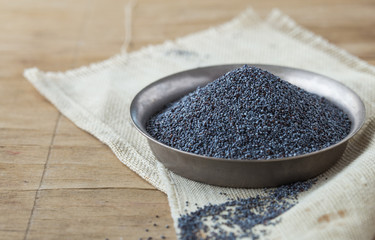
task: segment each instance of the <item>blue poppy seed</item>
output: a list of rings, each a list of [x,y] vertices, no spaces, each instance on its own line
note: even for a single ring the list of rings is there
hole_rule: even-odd
[[[308,92],[283,80],[269,72],[256,67],[244,66],[229,72],[203,87],[199,87],[193,92],[172,103],[152,117],[147,123],[146,127],[151,136],[163,143],[180,150],[206,156],[231,159],[271,159],[295,156],[312,152],[325,148],[336,143],[348,135],[352,123],[345,112],[325,98]]]
[[[180,231],[179,239],[185,240],[212,239],[258,239],[269,231],[262,229],[258,233],[253,230],[255,226],[260,225],[271,226],[280,223],[281,219],[275,219],[298,203],[298,194],[305,191],[309,190],[316,181],[316,179],[312,179],[304,182],[298,182],[274,188],[265,188],[262,196],[259,195],[245,199],[230,200],[221,204],[208,204],[197,210],[180,216],[178,220],[178,227]],[[209,218],[213,221],[204,221]]]

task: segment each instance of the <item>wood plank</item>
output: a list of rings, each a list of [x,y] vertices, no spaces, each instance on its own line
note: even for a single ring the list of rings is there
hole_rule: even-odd
[[[0,35],[0,53],[0,63],[2,66],[0,73],[1,78],[7,78],[13,76],[17,76],[18,80],[25,81],[21,74],[25,68],[38,66],[50,71],[68,69],[72,67],[72,63],[79,43],[77,42],[83,23],[84,25],[85,12],[89,3],[88,1],[78,1],[70,0],[61,2],[57,1],[8,1],[4,0],[0,2],[0,30],[3,34]]]
[[[44,164],[46,160],[48,153],[49,148],[42,146],[0,146],[0,191],[7,190],[9,191],[14,190],[34,190],[38,189],[41,178],[44,168]],[[1,214],[0,218],[6,218],[6,215]]]
[[[107,239],[136,239],[150,237],[154,239],[160,239],[161,234],[170,239],[174,239],[174,231],[172,227],[166,229],[165,225],[170,224],[172,221],[170,216],[169,207],[164,194],[156,190],[116,189],[102,189],[72,190],[44,190],[41,194],[35,209],[35,217],[32,223],[27,239],[33,240],[50,239],[98,239],[102,240]],[[158,226],[156,227],[152,226],[155,222]],[[144,230],[149,228],[149,233]],[[157,214],[160,218],[155,218]]]
[[[48,146],[50,143],[52,134],[58,114],[57,110],[41,96],[26,81],[22,82],[9,80],[10,81],[0,81],[0,112],[4,114],[0,114],[0,146],[9,145],[31,145]]]
[[[119,161],[107,146],[96,147],[76,146],[55,146],[51,152],[51,154],[46,171],[42,186],[42,189],[80,188],[124,188],[147,189],[155,189],[154,187],[141,178]]]
[[[34,199],[35,195],[35,191],[23,191],[19,190],[14,191],[0,190],[0,239],[13,239],[11,240],[23,239],[24,237],[31,211],[33,207]]]

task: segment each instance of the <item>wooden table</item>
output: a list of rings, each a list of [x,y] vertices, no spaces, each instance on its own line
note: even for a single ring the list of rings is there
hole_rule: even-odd
[[[119,52],[124,39],[124,8],[126,0],[111,1],[105,0],[22,0],[14,1],[0,0],[0,190],[0,239],[137,239],[151,236],[155,240],[164,235],[169,239],[176,239],[166,196],[146,182],[118,161],[109,148],[87,133],[79,129],[63,116],[22,77],[23,69],[36,66],[44,70],[65,70],[105,59]],[[375,0],[322,0],[222,1],[212,0],[206,1],[138,0],[133,12],[133,35],[129,50],[134,51],[149,44],[156,44],[222,23],[230,19],[250,5],[263,16],[274,7],[278,7],[302,25],[355,55],[375,65]],[[153,223],[159,224],[154,228]]]

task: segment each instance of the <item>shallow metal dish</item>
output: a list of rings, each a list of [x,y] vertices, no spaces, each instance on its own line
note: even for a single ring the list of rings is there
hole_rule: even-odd
[[[234,65],[221,65],[194,69],[167,76],[151,84],[138,93],[133,100],[130,107],[131,117],[136,127],[147,139],[150,147],[157,159],[167,168],[179,175],[197,181],[209,184],[232,187],[269,187],[308,179],[316,176],[325,171],[335,163],[342,155],[346,147],[348,140],[356,134],[363,124],[365,117],[365,108],[363,102],[352,90],[340,83],[327,77],[308,71],[286,67],[269,65],[249,64],[266,70],[293,84],[318,95],[323,96],[338,106],[346,112],[352,122],[351,130],[348,136],[336,144],[318,151],[293,157],[267,160],[250,160],[224,159],[204,156],[178,150],[159,142],[148,134],[145,128],[145,124],[152,115],[158,112],[167,104],[179,99],[188,93],[193,91],[199,86],[203,86],[229,71],[244,65],[236,64]]]

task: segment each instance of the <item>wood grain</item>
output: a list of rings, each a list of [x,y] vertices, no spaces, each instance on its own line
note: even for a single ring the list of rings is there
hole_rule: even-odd
[[[124,10],[127,0],[110,1],[104,0],[34,0],[0,1],[0,99],[0,239],[136,239],[152,236],[155,240],[164,235],[169,239],[175,239],[173,227],[166,229],[165,225],[173,225],[166,196],[157,190],[119,162],[109,148],[87,133],[79,129],[63,116],[22,77],[23,69],[36,66],[47,71],[61,71],[103,60],[119,52],[124,39]],[[293,0],[248,1],[238,0],[227,1],[207,0],[176,1],[172,0],[139,0],[133,12],[131,52],[151,44],[157,44],[228,21],[250,5],[263,17],[273,8],[279,8],[302,25],[355,55],[375,65],[375,2],[371,0],[309,0],[305,1]],[[159,227],[153,227],[152,223],[157,223]]]
[[[169,239],[173,239],[175,233],[173,229],[164,227],[172,222],[169,213],[169,207],[164,198],[164,194],[158,191],[121,188],[109,189],[93,188],[95,189],[67,189],[45,190],[42,192],[28,236],[28,239],[104,239],[135,239],[151,237],[158,240],[163,235]],[[158,226],[152,226],[155,222]],[[149,229],[148,233],[145,229]]]

